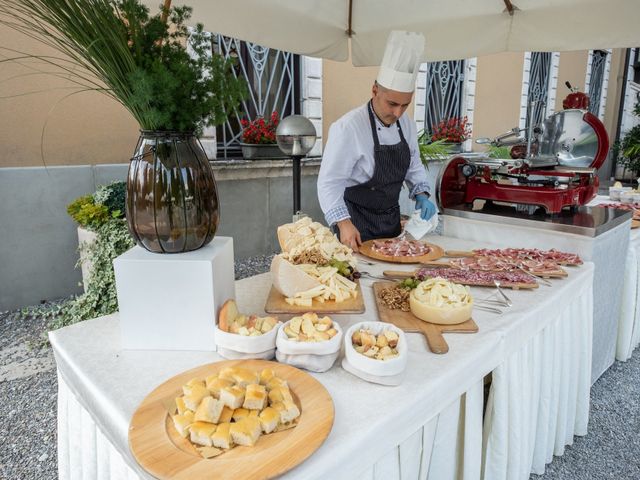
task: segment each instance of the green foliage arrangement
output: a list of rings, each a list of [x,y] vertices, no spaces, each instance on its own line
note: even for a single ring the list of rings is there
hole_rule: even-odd
[[[115,182],[109,185],[102,186],[92,195],[87,195],[79,197],[67,206],[67,212],[80,226],[93,230],[104,224],[110,219],[123,218],[125,205],[126,182]]]
[[[442,139],[433,141],[431,133],[424,130],[418,133],[418,145],[420,152],[420,157],[423,164],[428,168],[430,161],[444,161],[453,153],[451,145],[447,143],[446,139]]]
[[[246,94],[246,85],[233,73],[233,62],[211,54],[210,42],[200,23],[190,35],[185,23],[190,17],[192,9],[186,6],[162,8],[155,16],[137,0],[0,0],[0,24],[17,30],[57,50],[59,56],[31,55],[4,47],[0,48],[13,54],[0,62],[30,58],[42,61],[54,70],[46,73],[70,80],[76,87],[75,93],[92,90],[102,92],[122,104],[133,116],[143,130],[198,132],[205,126],[222,124]],[[190,55],[185,48],[189,37],[194,55]]]
[[[636,125],[627,132],[621,141],[620,146],[620,151],[622,155],[621,161],[624,166],[633,172],[636,176],[640,175],[640,125]],[[640,101],[635,105],[634,114],[640,117]]]
[[[489,157],[499,159],[507,159],[511,158],[511,146],[505,146],[497,147],[499,146],[489,145],[487,152]]]
[[[80,197],[67,206],[67,213],[81,226],[89,229],[93,229],[105,223],[109,218],[109,209],[104,205],[95,203],[93,196],[89,195]]]

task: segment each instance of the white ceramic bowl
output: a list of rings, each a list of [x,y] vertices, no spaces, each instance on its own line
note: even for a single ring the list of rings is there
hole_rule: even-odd
[[[381,322],[361,322],[354,325],[348,329],[344,337],[345,353],[345,357],[350,364],[357,369],[365,373],[376,376],[388,376],[397,375],[403,372],[406,367],[408,358],[408,347],[406,337],[404,332],[393,324]],[[385,330],[391,330],[397,333],[399,337],[397,348],[399,356],[389,360],[378,360],[370,358],[356,351],[352,343],[352,334],[360,329],[368,330],[377,335]]]

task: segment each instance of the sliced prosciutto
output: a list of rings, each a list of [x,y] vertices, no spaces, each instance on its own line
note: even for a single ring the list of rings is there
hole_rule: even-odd
[[[440,277],[457,283],[473,285],[482,285],[493,286],[495,280],[508,284],[518,283],[521,284],[537,284],[536,280],[528,274],[521,272],[499,272],[475,270],[463,270],[452,268],[425,268],[419,270],[416,275],[418,279],[422,280],[433,277]]]
[[[554,249],[548,250],[517,248],[507,248],[505,249],[478,249],[473,251],[476,256],[489,257],[497,258],[507,260],[537,261],[544,265],[544,262],[553,262],[557,264],[572,265],[580,265],[583,263],[579,255],[570,253],[562,252]]]
[[[475,256],[456,259],[451,259],[448,264],[453,268],[464,270],[495,271],[516,271],[523,269],[533,274],[539,275],[559,273],[563,273],[561,268],[556,262],[549,260],[533,260],[516,258],[516,259],[506,257],[484,256]]]
[[[386,256],[405,257],[423,256],[431,252],[431,248],[427,245],[419,241],[414,240],[396,239],[388,239],[384,240],[373,240],[372,250],[378,253]]]

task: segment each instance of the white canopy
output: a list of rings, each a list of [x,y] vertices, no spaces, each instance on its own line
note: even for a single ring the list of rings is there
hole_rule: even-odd
[[[426,40],[425,61],[460,59],[506,51],[559,51],[640,46],[640,0],[512,0],[469,0],[175,0],[173,5],[186,4],[194,8],[192,21],[203,23],[207,30],[274,48],[310,56],[342,61],[349,59],[349,40],[352,48],[352,63],[357,66],[379,65],[390,30],[406,30],[424,33]],[[146,4],[155,11],[158,0],[145,0]]]

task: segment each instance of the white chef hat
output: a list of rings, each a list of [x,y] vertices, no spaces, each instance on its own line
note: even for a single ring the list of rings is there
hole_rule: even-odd
[[[402,92],[413,92],[415,87],[416,78],[424,49],[425,39],[423,35],[415,32],[399,31],[391,31],[388,38],[382,62],[379,71],[377,79],[377,83],[391,90]]]

